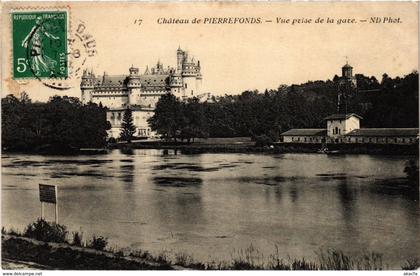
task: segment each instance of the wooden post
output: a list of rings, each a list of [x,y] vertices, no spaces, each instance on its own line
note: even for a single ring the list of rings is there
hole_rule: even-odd
[[[45,218],[44,217],[44,204],[41,200],[41,219]]]
[[[56,200],[55,206],[55,223],[58,224],[58,200]],[[58,198],[58,190],[56,185],[55,188],[56,199]]]
[[[58,205],[56,202],[55,207],[55,223],[58,224]]]

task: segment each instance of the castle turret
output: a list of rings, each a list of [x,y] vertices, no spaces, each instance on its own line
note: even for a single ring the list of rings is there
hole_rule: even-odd
[[[85,69],[83,72],[82,79],[80,86],[82,94],[81,96],[81,100],[82,104],[86,104],[92,101],[92,95],[94,88],[95,82],[95,78],[93,72],[89,72]]]
[[[196,68],[197,73],[196,80],[196,86],[197,94],[201,93],[202,79],[201,68],[200,61],[198,60]]]
[[[181,73],[182,69],[182,65],[184,57],[184,51],[182,51],[180,47],[179,47],[177,51],[177,72],[180,73]]]
[[[135,67],[132,65],[129,69],[129,73],[127,85],[128,93],[128,100],[127,104],[130,105],[139,105],[140,103],[140,96],[141,90],[140,92],[141,85],[139,73],[139,69]]]

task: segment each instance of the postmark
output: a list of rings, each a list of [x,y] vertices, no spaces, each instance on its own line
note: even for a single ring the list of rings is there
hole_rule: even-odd
[[[12,12],[13,49],[13,78],[17,80],[22,79],[34,78],[39,79],[66,79],[68,76],[68,50],[67,46],[68,16],[67,11],[34,11],[22,12]]]
[[[84,21],[78,20],[74,23],[74,30],[68,40],[69,50],[69,74],[74,78],[80,78],[89,58],[92,58],[97,55],[96,41],[92,34],[89,31]]]

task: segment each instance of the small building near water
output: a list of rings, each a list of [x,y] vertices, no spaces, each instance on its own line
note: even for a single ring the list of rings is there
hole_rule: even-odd
[[[419,136],[419,128],[360,128],[360,121],[362,117],[354,113],[350,113],[348,114],[334,114],[329,116],[324,119],[326,122],[326,128],[314,129],[291,129],[285,132],[280,135],[283,143],[310,143],[315,144],[319,143],[350,144],[399,144],[403,145],[408,144],[414,144],[418,142]]]

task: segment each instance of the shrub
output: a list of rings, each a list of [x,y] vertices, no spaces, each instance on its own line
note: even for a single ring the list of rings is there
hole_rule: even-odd
[[[94,235],[87,245],[88,248],[90,248],[98,250],[104,250],[105,248],[108,244],[108,239],[102,236],[99,236],[97,237]]]
[[[255,141],[255,146],[258,147],[263,147],[271,145],[273,142],[273,140],[268,136],[264,134],[263,135],[257,136],[256,135],[254,139]]]
[[[65,226],[60,224],[50,223],[41,218],[35,222],[30,224],[26,227],[24,231],[23,236],[46,242],[60,242],[58,243],[66,242],[67,231]]]
[[[80,246],[81,247],[82,245],[83,233],[80,233],[76,231],[77,232],[73,232],[73,239],[71,244],[76,246]]]
[[[418,187],[419,183],[419,168],[415,160],[410,160],[406,162],[406,167],[405,165],[404,172],[406,173],[406,177],[410,184],[414,187]]]
[[[406,262],[402,267],[401,265],[402,270],[416,270],[420,268],[420,259],[418,258],[411,258],[406,261]]]

